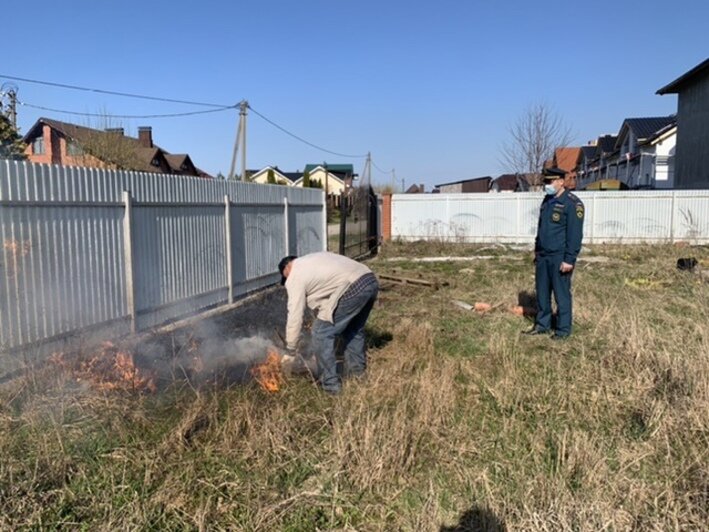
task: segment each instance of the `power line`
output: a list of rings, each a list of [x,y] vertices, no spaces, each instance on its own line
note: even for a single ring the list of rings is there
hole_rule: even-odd
[[[384,174],[393,174],[394,170],[394,169],[387,171],[383,170],[372,160],[371,159],[371,164],[380,172]]]
[[[166,114],[142,115],[117,115],[109,113],[89,113],[72,111],[57,109],[31,104],[17,100],[18,104],[26,107],[53,112],[80,116],[93,117],[97,117],[101,118],[106,117],[130,119],[165,118],[181,117],[219,112],[236,108],[236,106],[227,106],[208,110]]]
[[[342,157],[355,158],[363,158],[367,157],[367,154],[359,155],[345,154],[329,150],[310,142],[287,130],[269,119],[254,109],[249,104],[249,109],[255,114],[267,122],[281,131],[307,145],[324,152]]]
[[[229,105],[192,101],[174,99],[158,97],[93,88],[67,84],[8,75],[0,73],[0,78],[66,89],[139,99],[164,102],[211,107],[217,108],[211,111],[180,113],[157,115],[109,115],[118,118],[163,118],[185,116],[214,112],[237,108],[239,104]],[[365,158],[368,154],[346,154],[326,149],[307,140],[289,131],[249,106],[247,107],[258,116],[284,133],[307,145],[323,152],[342,157],[359,158]],[[54,112],[83,116],[95,116],[102,117],[106,115],[59,110],[30,104],[22,103],[23,106]]]
[[[173,99],[128,93],[92,88],[33,79],[17,77],[4,74],[0,74],[0,78],[2,78],[36,84],[61,88],[80,91],[91,92],[110,95],[132,98],[182,104],[222,108],[233,107],[227,105],[201,102]]]

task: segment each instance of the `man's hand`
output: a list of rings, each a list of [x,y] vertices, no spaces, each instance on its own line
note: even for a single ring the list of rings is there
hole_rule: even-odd
[[[570,272],[574,269],[574,265],[564,262],[562,262],[560,266],[560,272],[562,273],[566,273]]]
[[[284,354],[294,357],[298,355],[298,353],[297,348],[295,348],[287,347]]]

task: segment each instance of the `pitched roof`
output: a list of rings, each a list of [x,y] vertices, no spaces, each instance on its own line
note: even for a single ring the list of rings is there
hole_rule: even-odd
[[[618,136],[612,135],[603,135],[598,138],[597,145],[600,149],[601,153],[612,153],[615,149],[615,144]]]
[[[270,170],[274,170],[274,177],[279,178],[281,177],[286,179],[292,183],[294,183],[302,178],[303,174],[299,172],[285,172],[281,170],[276,166],[267,166],[259,170],[252,170],[249,178],[253,179],[253,178],[269,171]],[[249,171],[246,172],[249,174]]]
[[[653,144],[657,142],[661,139],[666,138],[677,132],[677,124],[673,123],[668,125],[660,130],[656,132],[651,136],[647,138],[645,142],[649,144]]]
[[[494,179],[493,182],[494,186],[496,186],[499,191],[515,191],[519,189],[523,189],[523,185],[522,181],[526,182],[522,176],[515,174],[503,174]]]
[[[315,168],[319,167],[323,167],[327,166],[328,172],[337,174],[338,173],[346,174],[350,176],[354,175],[354,169],[352,164],[328,164],[322,163],[320,164],[306,164],[305,168],[303,173],[308,172],[312,172]]]
[[[595,157],[598,147],[595,145],[586,145],[581,147],[581,150],[584,157],[588,160],[592,159]]]
[[[298,180],[302,178],[303,174],[299,172],[282,172],[282,175],[292,182],[296,182]]]
[[[576,167],[581,154],[581,147],[562,147],[555,150],[555,154],[556,166],[568,172],[573,171]]]
[[[164,152],[163,154],[174,173],[178,174],[187,171],[191,171],[194,169],[201,177],[203,173],[195,167],[188,154],[171,154]]]
[[[120,141],[125,144],[130,160],[130,170],[154,173],[159,169],[153,163],[155,157],[164,158],[169,168],[177,173],[181,172],[180,168],[187,159],[191,160],[187,154],[171,154],[155,144],[151,147],[145,147],[138,138],[123,135],[120,131],[109,131],[96,129],[42,117],[31,127],[25,136],[26,140],[37,135],[37,131],[43,123],[81,145],[89,145],[99,139],[113,143]],[[114,161],[104,161],[110,163]]]
[[[481,176],[483,177],[478,177],[474,178],[459,180],[457,181],[438,184],[434,185],[437,187],[451,185],[466,183],[474,181],[487,180],[491,181],[493,177],[489,176]]]
[[[185,163],[188,158],[187,154],[167,154],[166,152],[165,157],[168,161],[171,167],[179,170],[184,163]]]
[[[625,120],[623,125],[627,125],[633,132],[638,140],[640,141],[648,138],[658,131],[664,128],[670,124],[676,123],[676,115],[669,115],[671,116],[638,118],[629,118]]]
[[[660,95],[677,93],[689,84],[693,83],[697,78],[708,73],[709,73],[709,58],[688,71],[672,82],[656,91],[656,94]]]

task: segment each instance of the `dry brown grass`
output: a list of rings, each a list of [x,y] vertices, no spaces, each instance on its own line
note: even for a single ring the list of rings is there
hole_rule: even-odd
[[[379,340],[366,380],[348,382],[341,397],[324,396],[303,379],[291,379],[280,393],[271,396],[252,386],[192,388],[179,383],[155,396],[104,394],[71,388],[54,375],[31,374],[4,392],[0,416],[0,528],[259,530],[701,530],[709,519],[709,319],[709,286],[673,269],[678,251],[668,247],[596,248],[611,261],[581,265],[575,279],[576,329],[572,340],[557,346],[545,339],[520,337],[525,321],[501,310],[533,285],[528,257],[456,264],[372,263],[375,270],[449,280],[450,285],[440,290],[399,285],[385,290],[372,318],[371,335]],[[506,303],[496,311],[482,316],[450,305],[450,299]],[[451,247],[441,253],[461,254]],[[706,258],[705,249],[692,252]]]

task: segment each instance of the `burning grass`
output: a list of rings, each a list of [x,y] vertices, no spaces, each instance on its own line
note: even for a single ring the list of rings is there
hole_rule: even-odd
[[[64,374],[65,378],[72,379],[79,383],[86,382],[96,390],[107,391],[118,390],[128,392],[149,392],[154,393],[157,389],[155,379],[155,372],[139,368],[135,363],[132,353],[115,345],[111,342],[104,342],[98,350],[89,357],[69,356],[61,352],[53,353],[49,358],[49,364]]]
[[[270,351],[267,355],[266,359],[263,363],[254,365],[250,371],[255,381],[265,390],[272,393],[278,392],[284,383],[284,379],[283,370],[281,364],[282,355],[275,351]]]
[[[175,345],[172,357],[186,367],[156,393],[122,393],[93,386],[79,390],[58,386],[55,374],[31,373],[3,391],[0,412],[0,529],[28,528],[298,530],[334,529],[383,530],[700,530],[709,519],[709,359],[709,286],[694,275],[674,269],[678,251],[670,247],[595,248],[607,261],[581,263],[575,278],[575,334],[563,344],[518,335],[530,323],[506,310],[533,288],[530,255],[509,250],[490,260],[450,264],[373,261],[375,271],[450,281],[439,290],[403,285],[385,286],[369,327],[371,362],[367,379],[347,382],[343,394],[335,399],[320,393],[307,379],[279,377],[279,393],[264,393],[256,386],[214,384],[198,387],[192,377],[213,367],[215,360],[197,356],[208,348],[205,342]],[[452,305],[451,300],[501,304],[482,314]],[[708,258],[708,250],[692,249],[697,258]],[[453,247],[439,250],[444,254],[462,255]]]

